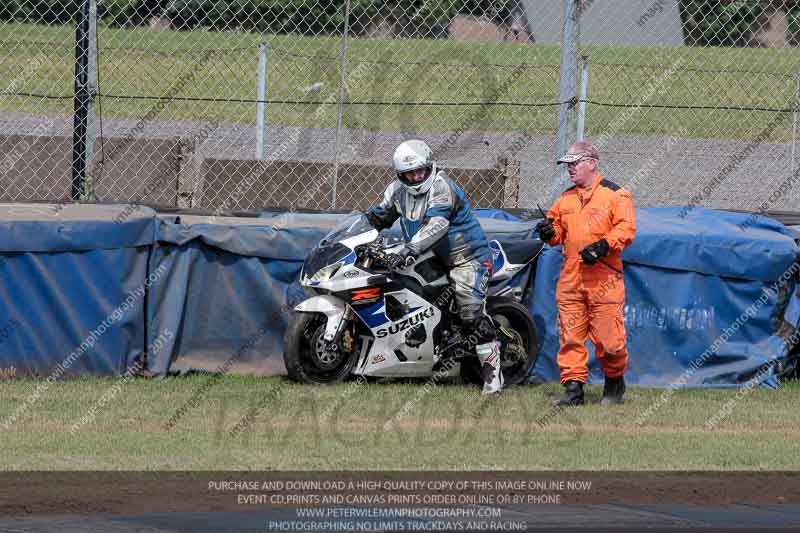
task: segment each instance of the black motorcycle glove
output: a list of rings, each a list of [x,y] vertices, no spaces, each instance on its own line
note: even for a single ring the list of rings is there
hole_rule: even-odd
[[[372,213],[368,211],[364,213],[364,214],[369,224],[374,228],[380,231],[382,229],[380,221],[377,216],[376,216]]]
[[[409,249],[404,248],[397,253],[387,255],[384,261],[385,264],[389,270],[394,270],[403,267],[410,266],[415,260],[415,258]]]
[[[544,241],[548,241],[552,239],[556,234],[555,230],[552,224],[553,220],[548,218],[539,222],[535,227],[535,231],[539,233],[540,238]]]
[[[388,254],[384,259],[384,263],[387,269],[394,270],[398,268],[406,262],[400,255],[396,254]]]
[[[590,265],[594,265],[600,258],[608,255],[610,249],[608,243],[605,239],[601,239],[585,247],[580,253],[581,256],[584,262]]]

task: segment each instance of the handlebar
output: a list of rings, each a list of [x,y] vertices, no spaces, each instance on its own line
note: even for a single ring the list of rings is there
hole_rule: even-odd
[[[384,251],[383,243],[379,240],[367,245],[366,250],[367,256],[375,260],[382,260],[386,255]]]
[[[397,254],[389,253],[386,250],[396,245],[393,243],[388,243],[382,238],[380,238],[375,241],[365,246],[364,251],[366,257],[371,259],[377,263],[377,266],[385,268],[388,270],[393,270],[398,267],[397,263],[392,268],[392,263]],[[414,258],[409,256],[405,258],[404,263],[399,266],[408,266],[414,263]]]
[[[374,241],[366,245],[366,249],[370,257],[377,259],[387,256],[386,250],[396,245],[396,242],[391,242],[385,238],[385,236],[381,235]]]

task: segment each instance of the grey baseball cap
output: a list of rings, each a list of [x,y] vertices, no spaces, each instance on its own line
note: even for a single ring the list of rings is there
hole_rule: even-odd
[[[565,155],[558,159],[557,163],[571,163],[590,158],[592,159],[599,160],[598,151],[594,144],[588,141],[580,141],[571,145],[569,149]]]

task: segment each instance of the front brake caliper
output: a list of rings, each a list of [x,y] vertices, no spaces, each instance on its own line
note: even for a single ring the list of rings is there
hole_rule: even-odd
[[[342,336],[341,342],[341,346],[343,351],[348,353],[352,352],[353,348],[353,338],[350,332],[349,328],[346,328]]]

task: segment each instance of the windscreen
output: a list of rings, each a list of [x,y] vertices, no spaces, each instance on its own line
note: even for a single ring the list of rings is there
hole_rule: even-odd
[[[320,243],[320,246],[326,246],[353,236],[358,235],[375,229],[370,225],[366,216],[362,213],[354,213],[349,215],[329,233],[323,239]]]

